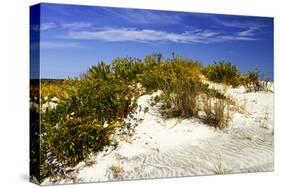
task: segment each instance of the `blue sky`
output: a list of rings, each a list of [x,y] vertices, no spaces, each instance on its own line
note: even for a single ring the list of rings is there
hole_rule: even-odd
[[[264,76],[273,78],[273,18],[208,14],[134,9],[112,8],[88,6],[49,4],[41,4],[41,23],[31,25],[31,33],[40,32],[40,54],[41,78],[62,78],[78,76],[86,71],[92,65],[97,63],[102,60],[108,63],[113,59],[117,57],[131,56],[140,58],[153,53],[162,53],[165,58],[170,58],[173,53],[199,61],[204,65],[220,60],[227,60],[237,65],[241,70],[244,73],[258,65],[261,71]],[[34,49],[39,45],[33,42],[30,47]]]

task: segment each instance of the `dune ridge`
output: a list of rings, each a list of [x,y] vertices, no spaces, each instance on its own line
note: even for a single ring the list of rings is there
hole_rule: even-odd
[[[93,165],[88,165],[84,162],[79,163],[67,177],[52,180],[48,177],[42,184],[58,184],[90,182],[124,180],[186,176],[255,172],[273,171],[274,167],[274,141],[273,137],[274,133],[273,120],[273,92],[257,92],[247,93],[243,87],[235,89],[227,87],[226,90],[227,95],[232,97],[239,105],[243,105],[247,112],[235,112],[228,128],[221,130],[208,126],[196,119],[181,120],[177,119],[172,119],[166,120],[162,118],[157,105],[152,106],[150,100],[152,96],[161,95],[161,90],[151,95],[143,95],[138,100],[138,107],[134,116],[128,117],[127,122],[137,117],[142,120],[133,128],[134,132],[133,136],[125,136],[118,140],[119,144],[116,148],[110,147],[92,157]],[[213,88],[221,88],[221,85],[213,84]],[[145,107],[150,109],[145,113]]]

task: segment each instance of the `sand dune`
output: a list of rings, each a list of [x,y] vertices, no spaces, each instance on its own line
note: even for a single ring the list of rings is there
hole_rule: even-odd
[[[138,108],[131,118],[128,117],[127,121],[133,121],[134,118],[141,119],[140,123],[135,127],[133,136],[128,136],[118,140],[119,144],[117,148],[109,148],[91,157],[95,163],[87,166],[85,162],[79,163],[67,177],[59,178],[55,181],[48,178],[42,184],[47,184],[51,183],[56,184],[80,182],[108,181],[153,178],[218,174],[248,172],[260,172],[273,170],[273,137],[274,133],[273,124],[273,92],[268,92],[246,93],[242,88],[234,89],[228,88],[226,93],[236,101],[238,105],[243,105],[245,112],[234,112],[232,121],[227,129],[219,130],[209,127],[196,119],[182,120],[176,119],[164,120],[159,113],[159,106],[151,106],[150,100],[151,95],[147,95],[141,96],[138,100]],[[151,96],[161,95],[160,91]],[[145,107],[149,108],[148,112],[145,112]],[[220,88],[219,84],[213,87]]]
[[[126,166],[135,166],[132,171],[124,169],[121,179],[132,179],[165,177],[182,176],[205,175],[209,174],[222,173],[254,172],[259,171],[269,171],[273,169],[273,155],[272,146],[273,142],[271,133],[263,130],[252,129],[241,128],[239,129],[232,130],[228,133],[222,133],[215,137],[201,141],[199,145],[182,144],[170,150],[162,152],[154,152],[137,156],[134,158],[123,160],[121,164],[126,168]],[[253,135],[254,133],[257,137],[249,139],[246,134]]]

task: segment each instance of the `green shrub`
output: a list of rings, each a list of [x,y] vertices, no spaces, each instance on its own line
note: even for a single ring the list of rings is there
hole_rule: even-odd
[[[203,66],[198,62],[190,59],[186,59],[180,56],[173,55],[173,59],[171,60],[167,60],[168,62],[171,61],[177,68],[181,73],[181,77],[186,78],[192,78],[193,80],[197,80],[197,81],[201,80],[202,70]]]
[[[177,73],[175,69],[171,63],[166,63],[162,62],[157,65],[158,66],[150,67],[152,68],[146,70],[143,74],[138,77],[138,78],[144,87],[151,91],[160,89],[161,90],[171,89],[173,87],[173,83],[174,79],[177,75]]]
[[[78,99],[79,103],[75,106],[81,106],[81,116],[89,115],[98,120],[102,123],[111,121],[118,118],[123,118],[127,115],[130,110],[131,99],[134,93],[132,93],[128,86],[121,84],[123,83],[114,82],[110,83],[106,82],[90,82],[86,81],[86,83],[81,86],[80,92],[78,95]]]
[[[54,175],[58,175],[57,169],[58,167],[54,165],[52,160],[49,159],[48,154],[54,157],[53,159],[57,160],[59,164],[63,164],[63,167],[70,166],[75,166],[79,162],[86,159],[89,153],[98,151],[110,143],[109,137],[114,130],[115,126],[123,122],[112,122],[107,126],[105,127],[92,117],[90,116],[83,116],[73,113],[68,113],[73,110],[71,106],[73,104],[69,101],[64,105],[60,105],[54,110],[48,112],[42,115],[41,130],[42,137],[41,135],[41,177],[45,177]]]
[[[213,64],[209,65],[202,70],[203,74],[211,81],[213,81],[219,83],[223,83],[227,85],[231,85],[234,87],[236,87],[240,85],[240,72],[238,68],[234,65],[229,62],[223,61],[218,61],[220,62],[216,62]]]
[[[113,122],[111,126],[105,127],[91,117],[78,117],[76,114],[70,115],[66,113],[67,109],[61,109],[65,107],[58,107],[57,109],[47,113],[43,116],[48,116],[51,118],[57,118],[59,113],[59,121],[57,121],[55,125],[47,122],[47,117],[44,117],[45,120],[42,123],[41,131],[43,134],[42,145],[46,148],[45,152],[51,152],[62,164],[71,166],[75,165],[80,161],[86,158],[90,152],[98,151],[102,149],[104,146],[109,144],[109,140],[108,138],[111,133],[113,129]]]
[[[124,82],[129,83],[135,80],[136,80],[137,76],[143,73],[145,65],[144,64],[140,59],[130,57],[127,57],[123,58],[118,58],[112,61],[112,70],[114,74],[116,79],[120,79],[126,81]]]
[[[198,62],[190,60],[187,60],[183,58],[179,57],[175,57],[174,59],[170,60],[169,59],[165,61],[157,61],[157,63],[153,63],[153,66],[150,66],[150,68],[146,68],[143,74],[139,76],[140,80],[140,81],[143,85],[145,87],[149,90],[153,91],[157,90],[170,91],[174,90],[176,85],[177,80],[185,78],[190,78],[196,80],[198,80],[200,75],[201,75],[201,66]]]
[[[95,65],[94,65],[89,69],[88,70],[86,74],[82,75],[82,79],[94,80],[98,81],[99,80],[108,80],[112,79],[113,75],[111,71],[110,65],[105,63],[102,61]]]

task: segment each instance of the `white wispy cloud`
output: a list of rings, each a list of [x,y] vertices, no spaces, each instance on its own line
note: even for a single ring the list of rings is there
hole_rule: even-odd
[[[78,48],[82,46],[77,43],[73,42],[56,41],[41,41],[43,42],[39,42],[41,43],[36,45],[39,47],[39,45],[41,49],[57,49],[74,48]]]
[[[231,28],[246,29],[248,30],[249,29],[253,30],[258,31],[264,27],[266,26],[258,22],[253,22],[245,21],[243,22],[235,20],[225,20],[217,18],[213,18],[214,21],[218,24],[222,26]]]
[[[60,25],[64,28],[70,29],[74,29],[87,28],[92,26],[92,23],[88,22],[73,22],[69,23],[63,23]]]
[[[256,40],[257,38],[253,35],[249,35],[251,31],[246,31],[239,33],[235,33],[225,34],[213,31],[208,30],[204,30],[198,29],[186,31],[182,33],[169,32],[157,30],[144,29],[126,28],[105,28],[92,31],[72,31],[68,32],[67,37],[68,39],[91,40],[101,40],[111,42],[130,41],[145,42],[162,41],[166,41],[178,43],[212,43],[217,42],[232,41],[236,40],[245,41]]]
[[[139,10],[131,9],[127,9],[117,10],[109,8],[104,8],[104,10],[117,17],[127,22],[128,23],[140,24],[144,24],[171,25],[177,24],[181,22],[182,20],[181,16],[172,12],[155,11],[145,10],[137,9]]]
[[[36,25],[31,25],[31,29],[35,31],[43,31],[55,28],[58,26],[54,23],[52,22],[46,22],[48,23],[43,23]]]
[[[255,27],[253,26],[249,28],[238,33],[239,36],[250,37],[257,35],[258,30],[259,32],[259,27]]]
[[[266,26],[262,24],[257,22],[247,22],[249,21],[244,22],[232,20],[228,20],[228,21],[216,18],[214,18],[212,19],[216,21],[215,22],[224,27],[227,27],[232,29],[241,30],[238,32],[236,32],[236,38],[242,40],[255,40],[260,33],[262,33],[263,29]],[[226,38],[230,38],[232,37],[228,37]]]
[[[230,20],[228,21],[216,18],[213,18],[214,21],[219,24],[226,27],[239,28],[245,28],[249,27],[249,23],[239,22],[234,20]]]

